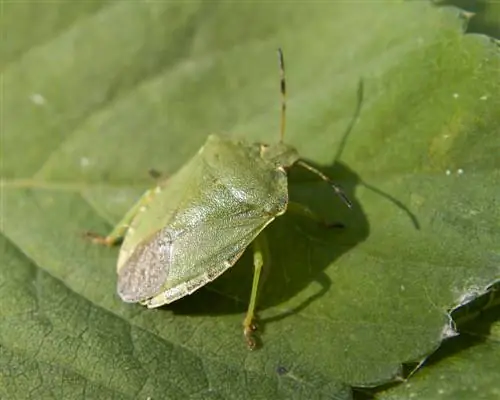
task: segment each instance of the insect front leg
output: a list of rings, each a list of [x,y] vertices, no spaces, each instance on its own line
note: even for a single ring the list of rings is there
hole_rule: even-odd
[[[259,291],[267,275],[267,269],[269,266],[269,255],[266,237],[264,232],[263,232],[253,241],[254,263],[254,274],[249,305],[246,316],[243,323],[244,329],[244,335],[250,350],[254,350],[258,346],[256,335],[257,327],[255,323],[256,316],[255,315],[255,310]],[[261,281],[262,271],[264,274]]]
[[[93,243],[111,246],[118,244],[122,241],[129,227],[131,222],[140,210],[143,207],[151,201],[155,193],[155,189],[149,189],[141,197],[112,230],[107,236],[102,236],[92,232],[86,232],[85,237],[89,238]]]
[[[289,202],[288,205],[287,210],[299,215],[309,218],[321,225],[327,228],[344,228],[344,224],[337,222],[328,222],[316,213],[303,204],[294,202]]]

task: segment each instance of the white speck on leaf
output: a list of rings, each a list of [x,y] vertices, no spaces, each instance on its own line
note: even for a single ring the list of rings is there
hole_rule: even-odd
[[[448,168],[446,171],[446,175],[450,175],[451,173],[451,172]]]
[[[459,96],[459,94],[458,93],[454,93],[453,96],[453,98],[457,99]]]
[[[116,203],[123,203],[129,201],[129,197],[123,192],[118,192],[117,195],[113,196],[111,200],[112,201]]]
[[[83,168],[88,167],[90,165],[90,161],[89,158],[85,157],[81,157],[80,160],[80,166]]]
[[[488,96],[486,95],[482,95],[484,96],[480,97],[480,100],[484,101],[488,99]]]
[[[46,104],[46,100],[41,94],[37,93],[34,93],[29,96],[29,97],[32,102],[37,105],[41,106]]]
[[[464,170],[460,168],[460,169],[457,170],[457,173],[460,175],[464,173]]]

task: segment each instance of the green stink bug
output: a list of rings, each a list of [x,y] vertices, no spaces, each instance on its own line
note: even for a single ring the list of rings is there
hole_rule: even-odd
[[[149,308],[162,306],[190,294],[213,280],[236,263],[248,246],[253,243],[255,269],[248,310],[244,322],[244,335],[250,348],[255,348],[256,344],[254,318],[261,271],[265,263],[267,245],[263,231],[266,226],[288,209],[322,222],[321,218],[306,207],[298,203],[288,202],[288,182],[286,169],[294,165],[299,165],[314,173],[330,184],[343,201],[351,208],[351,204],[341,189],[327,177],[301,159],[295,149],[283,142],[285,129],[286,93],[283,53],[279,48],[280,84],[282,97],[280,141],[272,145],[253,143],[210,135],[202,149],[173,176],[145,193],[106,238],[88,232],[93,242],[108,245],[113,245],[123,240],[117,264],[117,292],[124,302],[141,303]]]

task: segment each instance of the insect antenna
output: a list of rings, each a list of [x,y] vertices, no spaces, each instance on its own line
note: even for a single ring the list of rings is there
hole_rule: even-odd
[[[281,111],[280,134],[280,142],[283,142],[284,138],[286,121],[286,90],[285,71],[285,67],[283,53],[281,48],[278,48],[278,56],[280,72],[280,80],[281,102]]]
[[[300,160],[295,163],[310,171],[318,176],[332,187],[335,192],[346,205],[350,208],[352,207],[352,204],[342,189],[337,185],[328,177],[320,171],[302,160]]]

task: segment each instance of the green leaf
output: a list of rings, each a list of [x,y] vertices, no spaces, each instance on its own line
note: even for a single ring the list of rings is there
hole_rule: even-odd
[[[418,371],[412,379],[399,386],[389,389],[378,394],[376,399],[383,400],[426,399],[454,399],[476,399],[481,400],[496,399],[500,397],[500,389],[498,383],[498,366],[500,362],[500,323],[498,319],[500,312],[499,302],[500,298],[497,293],[496,300],[497,305],[487,311],[483,311],[479,317],[469,321],[460,328],[461,335],[448,341],[425,362],[426,367]]]
[[[1,271],[0,279],[2,290],[0,337],[0,397],[5,399],[24,398],[23,393],[33,398],[56,398],[60,399],[79,398],[131,399],[144,398],[192,398],[196,399],[219,398],[277,398],[287,399],[297,395],[302,398],[304,393],[319,396],[326,393],[339,393],[339,398],[347,397],[350,392],[320,376],[307,376],[309,382],[305,383],[295,379],[276,379],[259,372],[228,366],[221,357],[219,361],[202,358],[184,346],[170,342],[147,330],[139,327],[126,318],[121,318],[76,294],[15,249],[13,244],[1,238],[2,253],[7,263]]]
[[[500,277],[498,180],[500,163],[498,49],[484,36],[462,34],[456,11],[421,2],[345,4],[199,2],[152,2],[4,3],[2,11],[2,77],[2,264],[0,274],[0,365],[10,365],[7,373],[0,369],[0,398],[78,398],[351,398],[348,385],[367,386],[388,382],[400,376],[402,363],[424,359],[454,332],[448,311],[484,293]],[[279,118],[278,71],[275,52],[278,45],[284,48],[289,90],[286,140],[343,186],[355,207],[349,212],[325,184],[300,171],[291,171],[291,197],[308,204],[331,220],[344,222],[347,229],[326,231],[301,218],[285,215],[269,227],[273,264],[261,296],[262,349],[251,354],[245,347],[240,330],[251,286],[252,262],[249,253],[221,278],[192,295],[158,311],[120,302],[115,292],[115,266],[118,249],[99,248],[82,239],[84,230],[106,233],[152,182],[147,173],[151,167],[171,176],[202,145],[208,133],[217,132],[241,138],[271,142],[278,140]]]

